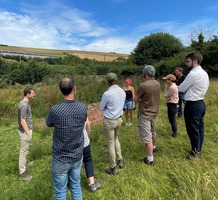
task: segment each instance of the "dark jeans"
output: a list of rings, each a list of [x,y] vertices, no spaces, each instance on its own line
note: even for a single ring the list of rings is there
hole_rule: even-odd
[[[200,152],[203,144],[204,138],[204,117],[206,109],[206,108],[205,104],[203,100],[199,100],[201,101],[187,101],[185,104],[184,114],[186,127],[187,133],[189,137],[191,143],[191,147],[193,151],[195,151]]]
[[[94,176],[94,171],[92,159],[90,145],[89,145],[83,149],[83,162],[85,166],[85,169],[87,178],[89,178],[93,176]]]
[[[183,113],[182,104],[183,103],[185,103],[184,97],[184,93],[179,92],[179,96],[178,109],[178,117],[181,117]]]
[[[174,134],[175,137],[177,134],[177,123],[176,118],[177,108],[177,104],[171,103],[167,103],[168,113],[168,118],[171,125],[171,128]]]

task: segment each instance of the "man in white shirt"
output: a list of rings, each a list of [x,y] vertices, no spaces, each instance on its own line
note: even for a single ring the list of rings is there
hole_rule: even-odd
[[[197,157],[200,155],[204,139],[204,118],[206,107],[204,101],[204,97],[206,93],[209,86],[209,79],[208,74],[204,71],[200,65],[203,59],[202,55],[198,52],[187,54],[186,59],[186,64],[188,68],[191,68],[191,70],[183,82],[179,85],[179,92],[185,92],[185,101],[186,101],[185,105],[184,114],[187,133],[189,137],[191,144],[191,150],[187,158],[191,160],[191,157]]]
[[[105,136],[109,153],[110,159],[110,163],[109,168],[106,169],[106,173],[115,175],[117,172],[115,167],[117,166],[120,168],[124,168],[122,155],[121,153],[121,149],[118,137],[119,133],[119,130],[122,124],[122,120],[121,117],[123,114],[123,107],[125,102],[126,96],[124,90],[117,85],[117,75],[114,73],[110,73],[108,74],[107,75],[107,79],[109,86],[108,90],[103,94],[102,99],[100,103],[100,110],[105,112],[104,113],[104,120],[103,120]]]

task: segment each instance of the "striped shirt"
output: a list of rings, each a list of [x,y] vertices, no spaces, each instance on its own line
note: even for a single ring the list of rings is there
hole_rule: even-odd
[[[52,154],[55,159],[61,162],[68,163],[75,162],[81,160],[83,153],[84,137],[83,130],[84,126],[87,116],[87,109],[85,105],[81,103],[76,100],[65,100],[60,104],[56,105],[52,107],[48,116],[46,119],[46,125],[49,127],[54,127],[53,143],[52,148]]]

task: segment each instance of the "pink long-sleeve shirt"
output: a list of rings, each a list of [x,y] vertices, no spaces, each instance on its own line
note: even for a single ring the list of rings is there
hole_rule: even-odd
[[[178,88],[176,84],[174,83],[172,83],[169,87],[167,91],[164,96],[165,96],[166,102],[169,103],[176,103],[174,104],[178,103],[179,99],[178,94]]]

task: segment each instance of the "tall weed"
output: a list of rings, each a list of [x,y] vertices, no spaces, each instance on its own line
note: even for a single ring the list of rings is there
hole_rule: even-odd
[[[119,135],[125,165],[125,169],[119,170],[119,175],[113,176],[106,174],[104,170],[108,166],[109,158],[102,123],[92,126],[91,136],[90,136],[92,155],[95,173],[95,178],[99,180],[103,183],[102,188],[92,194],[89,191],[88,181],[83,167],[81,172],[83,199],[115,200],[132,199],[140,200],[144,199],[167,200],[171,199],[178,200],[214,200],[218,198],[218,192],[216,188],[218,184],[218,159],[216,155],[218,154],[218,137],[217,133],[218,129],[217,97],[216,96],[218,80],[212,80],[210,86],[209,90],[205,98],[207,109],[205,120],[205,141],[203,147],[203,158],[190,160],[185,159],[187,152],[190,148],[190,143],[186,131],[184,120],[183,118],[178,118],[178,137],[174,138],[170,137],[170,127],[167,116],[167,109],[162,90],[161,97],[161,105],[159,114],[156,120],[158,137],[157,142],[158,151],[154,154],[155,160],[155,166],[148,166],[138,161],[146,155],[144,146],[140,142],[137,124],[137,111],[134,112],[134,125],[130,127],[122,126]],[[51,176],[51,150],[53,129],[46,128],[44,122],[44,117],[52,105],[61,101],[62,97],[59,91],[57,83],[52,85],[37,86],[36,98],[32,101],[34,126],[33,133],[28,160],[34,159],[34,166],[27,169],[33,176],[33,180],[29,185],[19,180],[18,164],[19,148],[19,138],[17,134],[17,123],[16,118],[7,119],[7,124],[3,123],[5,119],[4,115],[1,123],[0,132],[0,199],[11,199],[15,200],[24,199],[44,199],[48,200],[54,198],[54,193]],[[93,78],[76,78],[78,93],[77,97],[81,102],[81,98],[88,104],[93,99],[99,101],[101,96],[108,86],[104,79],[98,81]],[[0,90],[0,94],[8,92],[13,97],[19,101],[22,95],[21,88],[14,91],[9,90]],[[132,77],[135,90],[143,80]],[[67,199],[71,199],[69,190],[67,193]],[[118,84],[122,85],[125,81],[121,79]],[[97,87],[98,94],[95,93]],[[38,111],[37,115],[33,113]]]

